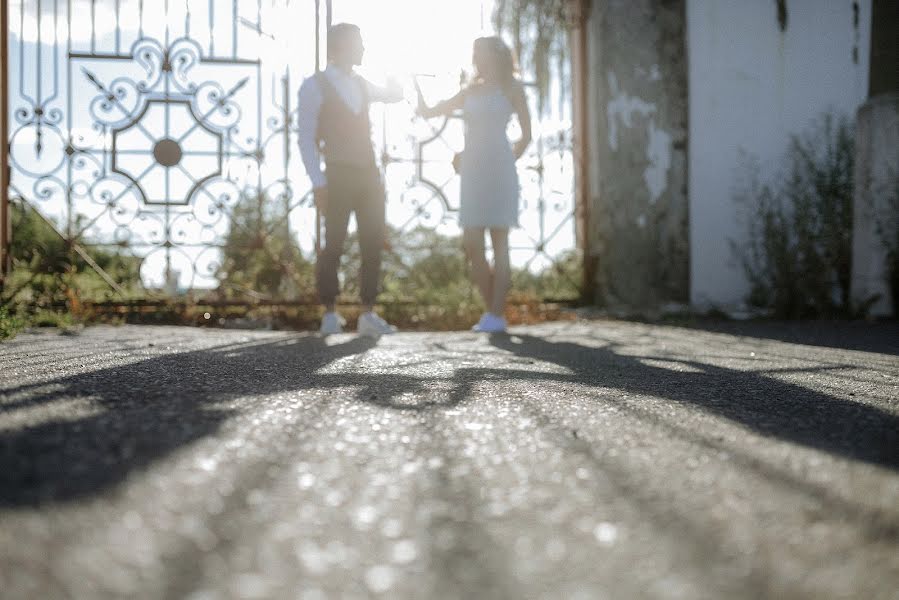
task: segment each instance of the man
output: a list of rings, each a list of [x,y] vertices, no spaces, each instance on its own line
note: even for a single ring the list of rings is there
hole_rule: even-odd
[[[396,328],[390,325],[373,311],[379,289],[381,260],[385,237],[385,193],[372,142],[369,115],[369,102],[396,102],[403,99],[402,91],[395,83],[381,89],[354,73],[354,67],[361,64],[364,48],[359,27],[349,24],[336,24],[328,30],[328,65],[325,70],[305,80],[299,91],[299,142],[302,159],[313,186],[315,203],[325,218],[325,245],[317,260],[317,282],[320,299],[326,310],[319,331],[325,335],[341,333],[345,322],[336,311],[335,303],[339,290],[338,269],[344,246],[350,214],[355,211],[361,254],[361,298],[366,311],[359,318],[357,330],[360,334],[374,337],[395,332]],[[321,169],[320,148],[327,168],[324,174]]]

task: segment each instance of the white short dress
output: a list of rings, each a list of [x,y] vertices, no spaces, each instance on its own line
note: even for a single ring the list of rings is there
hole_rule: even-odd
[[[514,108],[501,89],[486,91],[473,91],[467,95],[463,107],[465,127],[465,148],[462,154],[460,167],[461,189],[459,222],[462,227],[511,228],[518,226],[519,199],[520,191],[513,150],[507,135],[507,127]]]

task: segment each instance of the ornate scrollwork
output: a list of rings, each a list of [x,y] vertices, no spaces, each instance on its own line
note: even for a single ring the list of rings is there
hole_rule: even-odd
[[[259,44],[245,43],[249,35],[265,35],[262,14],[239,16],[228,30],[214,14],[220,0],[170,0],[190,6],[151,20],[118,24],[124,30],[140,32],[136,41],[122,47],[118,36],[90,34],[89,40],[44,39],[44,53],[11,57],[11,68],[20,70],[29,81],[12,96],[10,163],[16,189],[82,245],[114,246],[142,258],[141,274],[148,287],[182,291],[194,285],[212,286],[230,230],[241,226],[239,204],[248,197],[256,198],[281,212],[309,260],[314,257],[317,230],[311,192],[296,151],[296,80],[291,82],[286,60],[264,61]],[[383,140],[389,217],[392,228],[405,232],[420,226],[450,231],[458,211],[458,181],[450,162],[461,144],[461,121],[454,117],[429,121],[414,118],[410,105],[398,105],[390,118],[396,139]],[[524,168],[520,178],[530,186],[522,201],[522,212],[535,227],[524,236],[535,254],[543,253],[574,212],[564,191],[546,190],[542,171]],[[569,160],[570,136],[544,135],[544,144],[522,162],[545,170]],[[67,2],[44,2],[37,18],[66,20]],[[117,0],[96,0],[98,14]],[[157,3],[143,2],[143,11],[161,10]],[[268,35],[268,44],[291,46]],[[310,71],[311,59],[299,71]]]

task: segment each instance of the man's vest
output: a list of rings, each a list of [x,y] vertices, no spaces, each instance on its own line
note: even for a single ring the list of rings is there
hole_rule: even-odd
[[[371,127],[369,113],[369,99],[365,82],[354,74],[353,79],[359,85],[362,96],[362,108],[359,114],[354,113],[346,104],[323,72],[318,72],[316,79],[322,93],[323,101],[319,118],[317,134],[326,165],[340,165],[364,168],[376,168],[377,164],[371,137]]]

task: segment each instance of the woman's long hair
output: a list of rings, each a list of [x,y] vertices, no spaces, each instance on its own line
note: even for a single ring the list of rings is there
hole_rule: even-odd
[[[474,42],[474,47],[483,49],[490,62],[491,74],[510,99],[517,81],[518,65],[513,53],[509,46],[498,36],[478,37]],[[484,83],[486,74],[478,72],[475,79],[475,83]]]

